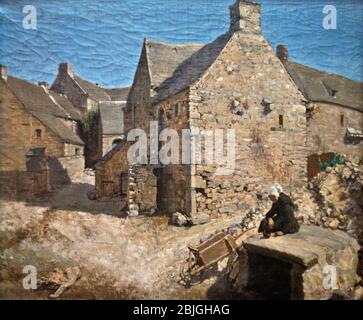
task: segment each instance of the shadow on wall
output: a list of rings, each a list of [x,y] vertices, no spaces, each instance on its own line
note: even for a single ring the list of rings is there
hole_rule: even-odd
[[[52,188],[56,188],[62,185],[68,184],[71,183],[71,179],[68,174],[67,169],[64,168],[57,158],[50,158],[49,163],[49,181]]]

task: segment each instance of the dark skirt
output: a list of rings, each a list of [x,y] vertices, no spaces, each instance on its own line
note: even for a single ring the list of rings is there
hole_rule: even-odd
[[[275,220],[274,221],[274,225],[271,229],[268,225],[268,219],[263,219],[260,224],[258,231],[259,233],[264,232],[273,232],[282,231],[284,234],[295,233],[299,231],[299,226],[298,222],[295,218],[287,220],[280,216],[277,216],[271,219]]]

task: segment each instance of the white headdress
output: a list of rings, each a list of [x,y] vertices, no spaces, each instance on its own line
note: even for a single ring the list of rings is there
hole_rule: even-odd
[[[276,182],[273,186],[276,188],[279,194],[283,193],[283,189],[281,185],[277,183]]]
[[[279,193],[276,187],[275,186],[271,186],[268,190],[268,195],[271,196],[276,196],[274,197],[279,198]]]

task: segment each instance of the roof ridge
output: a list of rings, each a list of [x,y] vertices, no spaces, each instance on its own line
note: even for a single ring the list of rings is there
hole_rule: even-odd
[[[145,43],[162,44],[162,45],[171,46],[181,46],[179,47],[186,46],[204,46],[209,43],[172,43],[164,41],[158,40],[154,40],[149,38],[145,38]]]

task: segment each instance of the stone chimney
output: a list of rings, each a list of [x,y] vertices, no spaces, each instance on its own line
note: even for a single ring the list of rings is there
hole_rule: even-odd
[[[233,32],[241,31],[249,33],[260,33],[261,31],[260,9],[260,5],[251,1],[247,0],[236,0],[236,3],[230,7],[230,31]]]
[[[276,53],[278,58],[283,62],[288,60],[288,50],[286,46],[281,44],[277,46],[277,48]]]
[[[74,76],[72,65],[68,63],[60,63],[59,66],[59,74],[67,74],[72,77]]]
[[[8,71],[7,66],[3,65],[0,65],[0,73],[1,79],[5,80],[6,81],[7,81],[8,73]]]

